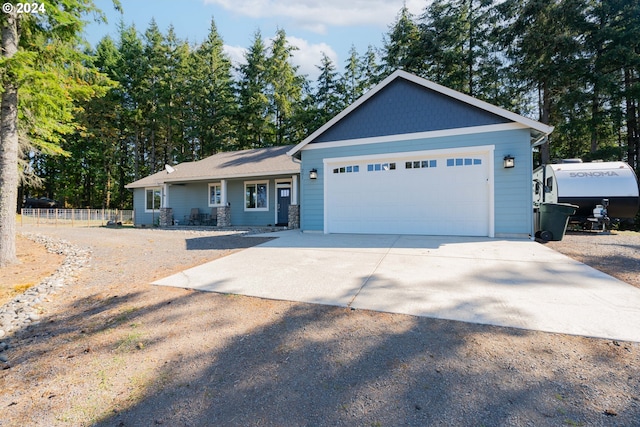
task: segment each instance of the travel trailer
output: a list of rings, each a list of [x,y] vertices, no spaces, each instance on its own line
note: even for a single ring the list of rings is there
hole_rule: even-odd
[[[568,203],[579,207],[571,219],[574,222],[588,223],[590,217],[592,222],[598,209],[605,208],[609,218],[621,220],[634,218],[638,212],[640,202],[638,182],[635,172],[626,162],[584,162],[575,161],[568,163],[549,164],[540,167],[534,171],[533,178],[534,187],[533,196],[534,207],[542,203]]]

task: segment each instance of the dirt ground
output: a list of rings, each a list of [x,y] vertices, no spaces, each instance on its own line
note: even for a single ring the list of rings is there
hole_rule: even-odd
[[[151,286],[151,281],[265,241],[261,238],[207,232],[128,229],[40,227],[23,231],[45,234],[92,250],[91,262],[69,284],[42,305],[42,321],[7,338],[9,362],[0,373],[0,426],[137,426],[160,425],[183,426],[422,426],[426,425],[503,426],[633,426],[640,420],[640,344],[621,342],[366,311]],[[593,264],[613,265],[601,259],[618,254],[615,272],[634,271],[640,263],[639,233],[630,233],[605,244],[604,236],[568,236],[566,241],[548,243],[553,249],[570,252],[581,246]],[[18,284],[30,281],[13,270],[0,269],[0,284],[11,278]],[[18,241],[26,254],[38,249],[25,240]],[[25,259],[18,271],[29,271],[35,259]],[[55,260],[43,261],[42,254],[36,256],[41,265],[55,266]]]
[[[31,240],[18,235],[16,244],[17,254],[20,264],[18,264],[0,269],[0,306],[22,293],[30,287],[38,283],[55,272],[63,261],[64,256],[48,252],[43,246],[36,243]]]

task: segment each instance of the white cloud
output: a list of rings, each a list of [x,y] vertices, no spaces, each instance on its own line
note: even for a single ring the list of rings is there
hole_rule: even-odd
[[[322,53],[326,54],[334,63],[337,69],[341,69],[341,64],[336,63],[338,56],[332,47],[325,43],[311,44],[306,40],[295,37],[287,36],[287,40],[290,45],[298,48],[292,54],[292,63],[299,67],[298,73],[307,76],[311,81],[315,81],[320,73],[317,66],[321,64]],[[244,55],[248,51],[244,47],[224,45],[224,50],[230,58],[234,67],[246,63]],[[265,40],[266,45],[270,45],[270,40]]]
[[[244,57],[247,49],[243,47],[237,46],[224,45],[223,48],[224,51],[229,57],[233,66],[235,67],[246,62]]]
[[[294,37],[287,36],[287,39],[290,44],[299,50],[293,51],[292,63],[299,67],[299,73],[306,75],[313,81],[315,81],[319,74],[319,69],[316,67],[321,64],[322,54],[326,54],[334,63],[337,69],[341,68],[340,64],[336,64],[338,56],[331,46],[324,43],[314,44],[309,44],[306,40]]]
[[[364,25],[373,25],[385,27],[393,23],[399,11],[405,3],[410,12],[417,15],[423,12],[426,5],[424,0],[352,0],[348,1],[342,0],[204,0],[205,3],[218,5],[232,12],[253,18],[284,17],[293,20],[298,26],[317,33],[324,34],[330,26],[342,27]]]

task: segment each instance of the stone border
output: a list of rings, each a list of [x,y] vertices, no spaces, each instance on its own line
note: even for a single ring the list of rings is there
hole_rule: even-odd
[[[69,242],[34,233],[21,233],[22,236],[44,246],[51,253],[57,253],[65,256],[63,263],[53,274],[37,285],[31,287],[22,294],[0,307],[0,339],[4,340],[0,345],[0,361],[7,367],[8,359],[5,352],[9,347],[5,337],[17,330],[26,328],[30,325],[38,323],[40,319],[41,304],[46,301],[47,296],[52,295],[58,290],[72,283],[75,273],[87,265],[91,257],[91,251],[73,246]]]

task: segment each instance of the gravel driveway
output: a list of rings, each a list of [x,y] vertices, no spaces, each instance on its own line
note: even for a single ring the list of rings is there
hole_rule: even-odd
[[[0,425],[197,426],[222,425],[252,426],[343,426],[448,425],[555,426],[559,425],[632,426],[640,417],[640,344],[627,343],[382,313],[150,286],[151,281],[257,243],[260,239],[206,232],[53,228],[28,229],[91,250],[91,264],[75,274],[75,279],[43,303],[40,323],[17,331],[10,341],[11,368],[0,371]],[[597,251],[623,246],[637,253],[635,233]]]

